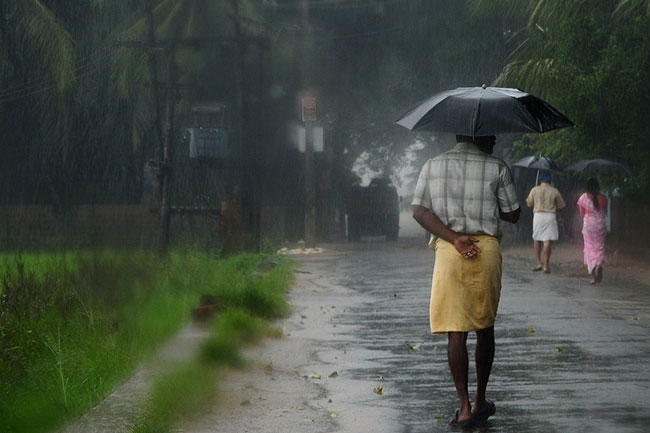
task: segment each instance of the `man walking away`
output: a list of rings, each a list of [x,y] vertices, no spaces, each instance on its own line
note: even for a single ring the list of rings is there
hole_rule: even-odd
[[[550,269],[549,265],[551,253],[551,243],[559,238],[558,227],[556,217],[556,212],[564,208],[565,203],[558,189],[550,184],[551,179],[549,173],[543,172],[540,176],[540,185],[532,188],[526,200],[527,207],[533,207],[533,231],[534,249],[537,263],[533,270],[535,272],[543,270],[544,273],[550,273]],[[541,255],[542,245],[543,243],[544,263],[542,265]]]
[[[448,333],[448,362],[461,406],[449,423],[462,428],[469,427],[490,417],[497,411],[493,402],[486,400],[486,391],[495,352],[494,326],[501,289],[500,219],[513,223],[518,222],[520,210],[511,173],[505,162],[491,155],[496,138],[491,136],[473,138],[458,135],[455,148],[427,161],[420,172],[412,204],[414,219],[432,235],[430,245],[436,252],[430,303],[430,332],[437,334]],[[468,384],[468,356],[466,342],[469,331],[476,331],[477,338],[475,358],[477,377],[477,385],[472,404],[469,399]]]

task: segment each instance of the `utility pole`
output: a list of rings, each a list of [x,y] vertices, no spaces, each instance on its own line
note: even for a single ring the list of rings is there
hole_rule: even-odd
[[[171,206],[171,168],[172,170],[171,142],[173,138],[173,126],[175,99],[174,79],[175,71],[173,50],[169,54],[167,69],[166,104],[166,114],[163,146],[162,161],[160,168],[162,175],[162,187],[160,213],[159,250],[161,256],[166,257],[168,253],[169,241],[169,233]]]
[[[304,228],[304,235],[305,247],[310,248],[315,247],[316,210],[315,205],[315,179],[314,172],[313,123],[313,119],[305,119],[303,115],[303,120],[305,124],[305,205]],[[310,88],[312,63],[313,35],[309,17],[309,9],[308,0],[302,0],[302,16],[303,24],[306,34],[303,46],[302,79],[303,89]],[[304,111],[304,102],[301,100],[301,111]]]
[[[154,129],[157,140],[155,163],[157,169],[158,187],[157,196],[160,214],[159,251],[163,257],[168,253],[171,209],[171,194],[172,148],[175,98],[175,89],[179,87],[175,80],[174,53],[178,47],[203,48],[218,45],[233,47],[237,58],[237,96],[236,103],[237,109],[236,134],[238,142],[236,152],[239,180],[239,193],[249,218],[247,222],[252,225],[255,236],[255,248],[259,249],[259,228],[254,224],[259,224],[259,209],[255,209],[254,205],[259,202],[253,198],[257,192],[247,185],[254,185],[250,178],[253,173],[245,152],[246,138],[246,120],[248,113],[246,106],[246,82],[244,77],[246,53],[249,44],[254,44],[263,49],[267,46],[267,39],[259,37],[244,37],[239,12],[240,0],[230,0],[234,10],[235,37],[216,37],[155,40],[152,3],[147,0],[149,41],[136,40],[118,41],[114,45],[125,47],[145,49],[150,52],[149,65],[152,84],[152,93],[156,119]],[[162,51],[168,53],[167,84],[161,87],[166,88],[165,124],[163,129],[158,87],[159,87],[155,51]]]
[[[161,119],[160,101],[158,89],[158,67],[156,54],[154,50],[149,50],[148,55],[148,60],[150,79],[153,84],[151,87],[154,117],[154,125],[153,129],[154,133],[155,153],[154,157],[156,164],[163,159],[163,150],[164,146]],[[147,0],[147,21],[150,44],[155,45],[155,30],[152,0]],[[155,205],[160,207],[162,202],[163,182],[163,176],[158,165],[156,171],[157,187],[155,193]]]
[[[249,116],[249,105],[247,101],[248,85],[245,72],[245,63],[248,45],[243,33],[240,12],[241,0],[230,0],[231,6],[234,12],[232,16],[234,29],[234,37],[237,42],[235,47],[237,71],[236,78],[236,86],[237,132],[238,141],[237,152],[237,157],[239,169],[239,193],[243,217],[246,226],[252,234],[253,250],[258,253],[260,247],[259,228],[259,219],[260,207],[257,198],[257,190],[255,180],[256,171],[253,167],[255,146],[251,139]]]

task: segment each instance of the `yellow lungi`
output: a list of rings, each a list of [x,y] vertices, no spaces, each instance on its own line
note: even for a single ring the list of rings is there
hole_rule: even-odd
[[[433,275],[430,305],[430,325],[432,333],[445,333],[451,331],[473,331],[487,328],[494,325],[500,297],[502,272],[501,268],[502,258],[498,240],[491,236],[476,236],[481,253],[469,259],[464,258],[452,244],[440,239],[436,239],[434,248],[436,255]]]

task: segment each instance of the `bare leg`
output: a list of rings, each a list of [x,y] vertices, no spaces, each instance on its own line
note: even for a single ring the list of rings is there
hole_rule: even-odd
[[[477,377],[477,388],[474,400],[474,406],[472,412],[483,411],[486,400],[485,398],[486,390],[493,362],[495,350],[494,330],[493,326],[488,328],[477,331],[477,338],[475,358]]]
[[[545,261],[544,270],[548,270],[549,269],[549,265],[551,253],[551,241],[544,241],[544,255]]]
[[[458,394],[460,405],[460,410],[458,416],[458,421],[463,421],[471,417],[471,407],[468,394],[468,356],[466,343],[468,332],[448,332],[448,360],[453,380]]]
[[[536,267],[540,268],[542,267],[541,254],[541,241],[536,241],[535,239],[534,244],[534,249],[536,257],[537,263]]]
[[[595,275],[594,279],[596,283],[600,283],[602,280],[602,276],[603,268],[601,264],[600,264],[596,266],[595,271]]]

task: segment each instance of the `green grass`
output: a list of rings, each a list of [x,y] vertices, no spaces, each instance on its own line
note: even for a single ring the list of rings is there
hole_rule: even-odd
[[[246,343],[254,341],[269,333],[269,327],[268,322],[252,315],[244,309],[238,308],[231,308],[222,313],[215,322],[210,337],[202,344],[200,352],[200,359],[211,364],[219,364],[235,366],[242,366],[244,362],[239,350],[242,343]]]
[[[272,334],[272,329],[266,319],[254,315],[248,310],[238,307],[231,307],[220,314],[213,324],[210,336],[202,343],[197,360],[181,366],[158,380],[149,395],[147,404],[131,430],[131,433],[168,433],[172,431],[175,423],[184,416],[188,416],[201,410],[217,392],[218,373],[225,367],[240,367],[246,363],[240,352],[242,345],[256,341],[264,336]]]
[[[239,348],[246,344],[275,333],[268,320],[286,314],[287,308],[285,294],[291,280],[291,271],[289,266],[279,266],[262,275],[255,275],[254,270],[259,262],[251,261],[251,257],[242,256],[222,263],[218,275],[223,277],[218,295],[223,305],[229,305],[214,321],[210,335],[201,345],[197,360],[159,379],[149,396],[148,404],[138,418],[131,433],[170,433],[176,422],[183,417],[200,411],[217,391],[217,374],[224,367],[240,367],[246,364]]]
[[[144,411],[144,415],[140,416],[131,430],[132,433],[161,433],[170,431],[172,424],[180,415],[190,413],[198,408],[203,407],[210,398],[215,395],[217,389],[216,385],[217,377],[216,372],[196,363],[179,366],[172,372],[157,381],[149,395],[149,399]]]
[[[140,362],[187,321],[191,307],[197,305],[200,293],[215,293],[224,308],[237,307],[261,317],[271,318],[286,313],[285,291],[292,274],[287,266],[278,266],[261,277],[252,276],[263,256],[245,254],[222,260],[208,254],[192,253],[174,253],[164,261],[149,253],[122,251],[83,252],[78,251],[57,254],[39,253],[20,255],[0,254],[0,432],[47,432],[79,416],[102,399],[129,375]],[[247,326],[236,313],[229,313],[241,326]]]
[[[197,359],[185,365],[178,366],[174,371],[158,379],[148,397],[147,403],[130,433],[168,433],[172,431],[175,424],[181,419],[199,411],[206,406],[217,393],[218,376],[223,367],[241,367],[245,362],[240,351],[241,345],[252,342],[270,333],[271,329],[267,320],[253,316],[250,312],[240,308],[230,308],[220,314],[213,324],[210,336],[202,345]]]

